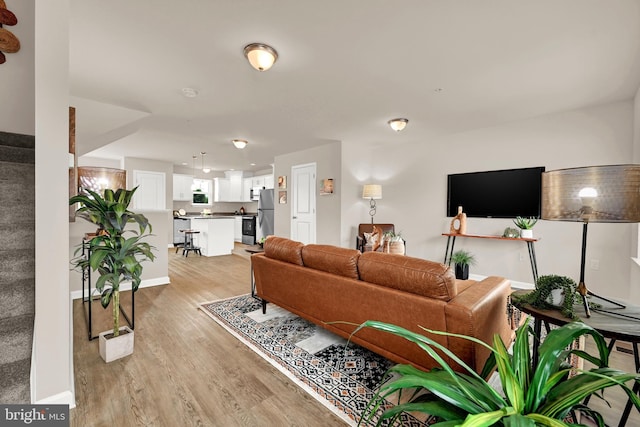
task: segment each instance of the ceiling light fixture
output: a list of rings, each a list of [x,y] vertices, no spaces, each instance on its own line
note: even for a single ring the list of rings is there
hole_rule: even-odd
[[[233,145],[238,149],[243,149],[247,146],[248,142],[249,141],[239,139],[235,139],[233,140],[232,141]]]
[[[408,123],[408,119],[404,118],[395,118],[397,119],[392,119],[388,121],[389,126],[395,131],[398,132],[402,131],[407,125]]]
[[[198,91],[192,88],[186,87],[184,88],[182,88],[182,94],[186,97],[190,98],[194,98],[198,96]]]
[[[244,47],[244,54],[252,67],[259,71],[266,71],[271,68],[278,58],[278,54],[275,49],[265,44],[259,43],[252,43]]]
[[[204,157],[206,154],[206,152],[201,152],[202,162],[202,171],[205,173],[210,173],[211,169],[209,168],[205,168],[204,165]]]

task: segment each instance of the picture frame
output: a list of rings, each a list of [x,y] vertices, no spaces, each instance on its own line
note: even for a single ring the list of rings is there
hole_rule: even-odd
[[[280,204],[287,204],[287,191],[279,191],[278,196],[279,205]]]
[[[320,195],[329,195],[334,193],[334,181],[331,177],[327,179],[323,179],[321,182]]]
[[[287,187],[287,177],[285,176],[279,176],[278,179],[278,188],[281,189],[286,189]]]

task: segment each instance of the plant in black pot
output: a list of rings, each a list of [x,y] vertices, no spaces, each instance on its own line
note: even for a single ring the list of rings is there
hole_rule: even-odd
[[[458,250],[452,254],[451,259],[455,266],[455,273],[456,279],[467,280],[469,276],[469,265],[475,265],[476,261],[474,255],[467,251],[463,250]]]
[[[120,304],[120,287],[123,282],[131,282],[132,293],[137,290],[141,282],[142,262],[146,260],[154,261],[153,247],[142,239],[148,236],[152,228],[145,216],[129,211],[128,207],[137,187],[132,190],[120,189],[116,190],[106,189],[103,196],[90,190],[85,190],[87,194],[80,194],[70,198],[69,205],[79,203],[80,207],[75,211],[76,215],[98,226],[98,232],[88,242],[89,256],[78,256],[72,260],[72,265],[83,271],[90,269],[99,273],[95,286],[101,294],[101,304],[105,309],[112,303],[113,321],[113,331],[100,333],[100,355],[108,362],[127,355],[133,351],[133,331],[125,326],[121,328],[119,324]],[[76,251],[76,255],[83,250],[81,244]],[[127,337],[119,340],[124,330]],[[126,228],[130,223],[138,226]]]

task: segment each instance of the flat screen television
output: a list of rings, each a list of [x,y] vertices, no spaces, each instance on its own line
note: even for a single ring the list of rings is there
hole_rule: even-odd
[[[545,170],[544,166],[527,168],[478,172],[453,174],[448,174],[447,201],[447,216],[452,217],[458,213],[458,206],[462,206],[464,211],[468,217],[501,218],[513,218],[517,216],[530,217],[539,217],[541,213],[541,175]]]

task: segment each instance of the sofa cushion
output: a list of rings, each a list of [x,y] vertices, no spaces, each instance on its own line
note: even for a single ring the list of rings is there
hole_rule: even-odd
[[[266,257],[294,264],[303,266],[302,253],[303,243],[294,241],[289,239],[275,236],[269,236],[264,243],[264,253]]]
[[[358,259],[360,255],[359,250],[343,248],[329,245],[309,244],[302,248],[302,258],[305,266],[311,268],[346,277],[355,279],[359,279],[358,268]]]
[[[458,294],[454,272],[448,267],[440,263],[401,255],[373,252],[365,252],[358,258],[358,269],[361,280],[444,301],[449,301]]]

